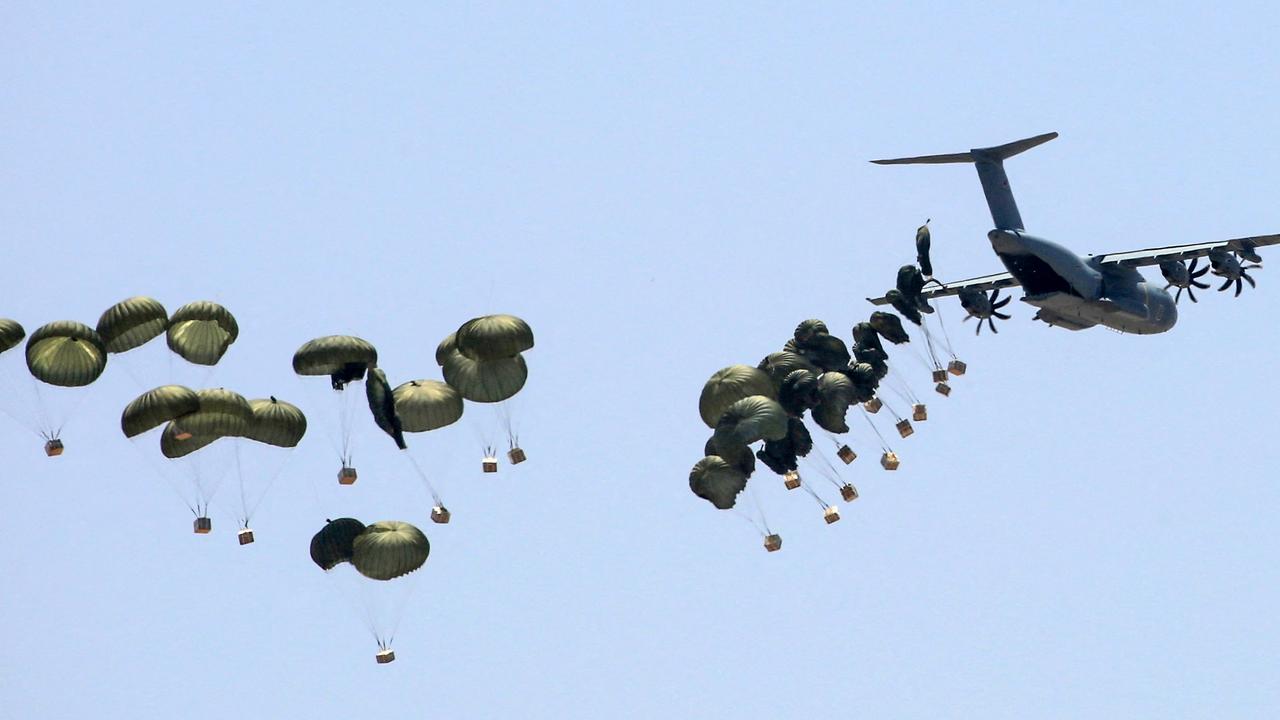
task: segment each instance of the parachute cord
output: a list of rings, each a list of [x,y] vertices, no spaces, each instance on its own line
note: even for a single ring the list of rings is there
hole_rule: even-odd
[[[872,420],[869,413],[862,409],[862,413],[867,422],[871,427],[873,431],[879,439],[882,449],[887,452],[891,451],[883,435],[876,426]]]
[[[421,479],[436,505],[443,508],[443,503],[438,493],[421,467],[414,456],[407,449],[401,452],[409,458],[420,479]]]
[[[387,638],[387,649],[392,645],[410,599],[414,594],[417,588],[418,578],[409,578],[410,582],[408,587],[401,597],[397,607],[394,607],[392,611],[392,621],[390,631]]]
[[[926,343],[926,347],[934,369],[941,369],[942,365],[938,359],[936,351],[934,347],[935,340],[933,339],[932,334],[929,330],[926,323],[923,327]]]
[[[931,302],[929,307],[934,307],[935,313],[939,326],[942,331],[947,352],[953,360],[958,358],[954,351],[949,335],[944,318],[944,314],[936,307]]]
[[[33,375],[30,379],[36,399],[37,421],[40,435],[47,440],[53,440],[57,435],[51,435],[52,427],[52,422],[49,418],[46,407],[46,403],[40,389],[38,380]]]
[[[748,523],[763,537],[767,536],[766,532],[759,523],[742,511],[735,508],[734,515]]]
[[[261,493],[250,503],[245,516],[246,527],[251,518],[256,512],[275,482],[283,472],[285,462],[279,462],[271,473],[267,478]],[[292,454],[292,448],[282,449]],[[244,487],[243,476],[241,479],[241,486]],[[312,488],[314,492],[314,484]],[[239,453],[237,457],[239,460]]]
[[[821,508],[825,509],[829,505],[807,484],[802,482],[802,486],[810,496],[814,498]]]
[[[235,445],[235,469],[237,476],[240,493],[241,503],[243,515],[240,519],[242,528],[247,529],[250,516],[247,497],[239,446]]]
[[[769,524],[765,515],[763,507],[758,498],[755,492],[754,485],[748,482],[747,486],[747,490],[753,506],[760,517],[761,524],[764,528],[766,534],[772,534]]]

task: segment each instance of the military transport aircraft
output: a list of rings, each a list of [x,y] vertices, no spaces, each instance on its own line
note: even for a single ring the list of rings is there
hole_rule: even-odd
[[[1056,131],[995,147],[974,149],[969,152],[871,161],[881,165],[910,164],[974,163],[977,170],[995,226],[988,234],[993,249],[1009,271],[946,284],[922,292],[923,299],[958,295],[967,313],[995,329],[992,317],[1009,318],[997,310],[1009,301],[997,302],[999,289],[1022,285],[1024,302],[1040,308],[1034,318],[1055,326],[1080,331],[1099,324],[1125,333],[1152,334],[1168,331],[1177,321],[1176,303],[1184,288],[1194,302],[1193,287],[1209,287],[1196,279],[1209,271],[1225,280],[1219,291],[1225,291],[1234,283],[1238,297],[1244,282],[1257,286],[1247,271],[1261,267],[1257,247],[1280,243],[1280,234],[1259,236],[1080,257],[1063,246],[1026,233],[1003,166],[1003,160],[1058,137]],[[1157,264],[1168,284],[1163,288],[1146,280],[1135,268]],[[1211,265],[1196,272],[1196,262],[1207,255]],[[871,299],[875,305],[889,304],[888,298]],[[1177,298],[1166,291],[1170,287],[1178,287]]]

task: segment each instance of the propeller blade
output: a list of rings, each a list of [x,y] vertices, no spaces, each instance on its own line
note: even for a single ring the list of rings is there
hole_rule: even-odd
[[[1204,283],[1197,281],[1192,280],[1191,285],[1202,289],[1206,289],[1210,287],[1209,283]]]
[[[1227,278],[1223,285],[1218,289],[1219,292],[1226,291],[1231,285],[1234,279],[1230,278]]]
[[[1184,289],[1180,287],[1175,295],[1175,304],[1177,304]],[[1169,286],[1166,286],[1166,291]],[[1188,290],[1189,292],[1189,287]]]
[[[1242,291],[1243,283],[1240,277],[1235,278],[1235,292],[1234,297],[1239,297]]]
[[[1198,302],[1195,297],[1193,290],[1188,286],[1187,291],[1190,298],[1193,303],[1197,303]]]
[[[1006,320],[1011,319],[1010,315],[998,312],[993,312],[993,316],[1001,319]]]
[[[988,318],[987,321],[989,324],[993,334],[998,334],[998,331],[996,327],[992,318]]]
[[[1243,279],[1249,283],[1251,287],[1256,288],[1256,282],[1249,276],[1247,272],[1242,271],[1241,276]]]
[[[998,309],[1003,307],[1007,305],[1011,302],[1012,298],[1010,297],[1006,297],[998,303],[993,304],[992,307],[994,309]]]
[[[1194,274],[1199,258],[1197,257],[1192,259],[1190,264],[1188,267],[1188,273],[1193,277],[1198,277]]]

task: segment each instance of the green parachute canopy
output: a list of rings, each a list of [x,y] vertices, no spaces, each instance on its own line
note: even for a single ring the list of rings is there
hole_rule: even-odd
[[[430,549],[428,538],[416,527],[403,521],[380,521],[368,526],[354,541],[351,562],[362,575],[371,579],[385,581],[400,577],[419,569],[427,560]]]
[[[899,318],[894,314],[881,311],[872,312],[869,323],[883,338],[895,344],[909,343],[909,337],[903,327]],[[919,321],[915,321],[919,326]]]
[[[136,296],[117,303],[103,312],[97,323],[96,331],[102,338],[109,353],[122,353],[143,345],[167,330],[169,320],[166,309],[160,302],[150,297]]]
[[[193,435],[180,427],[176,421],[171,421],[164,427],[160,437],[160,444],[162,455],[169,459],[179,459],[206,447],[222,437],[218,435]]]
[[[313,536],[310,545],[310,554],[313,562],[326,572],[342,562],[349,562],[352,558],[354,541],[367,527],[361,522],[353,518],[340,518],[336,520],[329,520],[325,526]]]
[[[217,364],[238,335],[238,325],[233,315],[221,305],[208,301],[196,301],[181,307],[171,315],[167,332],[167,343],[171,350],[188,361],[196,364],[209,366]]]
[[[456,333],[450,333],[446,338],[439,343],[435,353],[435,358],[438,366],[443,366],[450,355],[456,351]]]
[[[14,320],[4,318],[0,318],[0,353],[4,352],[14,347],[23,340],[26,334],[22,325]]]
[[[528,370],[522,355],[486,361],[472,360],[455,348],[446,354],[443,370],[445,382],[456,390],[467,400],[484,403],[500,402],[513,396],[523,388],[528,376]]]
[[[376,424],[389,436],[394,440],[398,448],[402,450],[406,449],[402,424],[396,412],[393,392],[387,380],[384,372],[379,368],[369,368],[365,389],[368,405]]]
[[[773,382],[775,389],[780,388],[783,381],[787,375],[796,370],[808,370],[816,372],[817,368],[805,358],[798,353],[786,351],[772,353],[761,360],[757,367],[767,373]]]
[[[843,434],[849,431],[845,418],[848,409],[855,395],[855,388],[849,377],[840,372],[826,372],[818,377],[818,391],[820,398],[819,404],[813,408],[813,419],[822,428],[832,433]]]
[[[198,411],[200,406],[199,397],[195,391],[180,385],[164,385],[142,393],[125,407],[121,417],[121,426],[123,433],[127,438],[131,438],[185,415]]]
[[[748,476],[718,456],[706,456],[695,464],[690,473],[689,480],[690,488],[695,495],[709,501],[718,509],[730,509],[734,507],[737,495],[745,488]]]
[[[304,413],[297,407],[272,396],[266,399],[253,399],[248,402],[253,414],[244,437],[255,441],[283,448],[294,448],[305,434],[307,427],[307,423]]]
[[[396,387],[393,392],[395,411],[400,420],[403,432],[426,432],[447,426],[456,422],[462,417],[464,409],[463,397],[456,390],[447,384],[436,380],[423,379],[408,382]]]
[[[376,366],[378,357],[377,351],[371,343],[359,337],[347,335],[334,335],[316,338],[305,343],[293,355],[293,370],[300,375],[329,375],[334,388],[340,390],[346,383],[364,378],[367,368]]]
[[[716,427],[715,435],[717,447],[726,447],[732,444],[749,444],[762,440],[780,439],[786,435],[788,426],[787,414],[777,400],[761,395],[754,395],[736,401],[725,411]]]
[[[248,431],[253,418],[253,412],[247,400],[239,394],[222,388],[197,390],[199,407],[196,411],[180,417],[174,421],[178,431],[187,433],[210,442],[223,437],[244,437]]]
[[[457,350],[470,359],[480,361],[489,361],[512,357],[530,349],[535,345],[532,330],[525,321],[515,316],[498,314],[479,317],[465,322],[454,334]]]
[[[715,428],[727,409],[736,402],[747,397],[757,395],[776,399],[776,391],[770,375],[764,371],[747,365],[738,364],[726,367],[713,374],[704,386],[699,401],[699,412],[704,422],[710,427]]]
[[[78,387],[90,384],[100,376],[107,364],[107,353],[105,345],[96,331],[81,323],[73,321],[57,321],[42,326],[30,335],[26,347],[26,361],[31,374],[38,379],[48,384],[66,387]]]

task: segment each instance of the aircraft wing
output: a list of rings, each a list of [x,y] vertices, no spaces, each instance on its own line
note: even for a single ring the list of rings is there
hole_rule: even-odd
[[[992,289],[1014,287],[1021,285],[1011,274],[1005,272],[944,284],[940,286],[932,283],[927,285],[921,295],[926,299],[931,299],[956,295],[963,289],[970,288],[984,292]],[[886,305],[890,303],[884,296],[877,298],[867,298],[873,305]]]
[[[1106,264],[1119,264],[1131,267],[1157,265],[1162,262],[1171,260],[1180,261],[1208,255],[1211,250],[1219,248],[1240,252],[1250,253],[1257,248],[1280,243],[1280,234],[1273,234],[1209,242],[1153,248],[1128,252],[1112,253],[1096,256],[1098,260]]]

